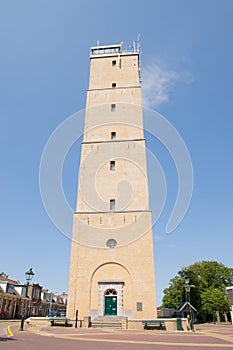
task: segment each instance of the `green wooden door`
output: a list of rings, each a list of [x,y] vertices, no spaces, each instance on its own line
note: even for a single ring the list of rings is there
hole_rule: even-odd
[[[117,315],[117,297],[110,297],[106,296],[105,299],[105,315]]]

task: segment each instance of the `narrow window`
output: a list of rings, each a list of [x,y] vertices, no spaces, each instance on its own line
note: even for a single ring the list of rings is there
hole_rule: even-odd
[[[110,169],[111,171],[115,171],[115,161],[110,161]]]
[[[116,108],[116,104],[111,104],[111,112],[115,112]]]
[[[112,88],[115,88],[116,87],[116,83],[112,83]]]
[[[138,302],[136,303],[137,311],[142,311],[142,302]]]
[[[116,139],[116,132],[111,132],[111,138],[112,140]]]
[[[116,60],[113,60],[112,62],[112,66],[116,66]]]
[[[115,199],[110,199],[110,211],[114,211],[115,209]]]

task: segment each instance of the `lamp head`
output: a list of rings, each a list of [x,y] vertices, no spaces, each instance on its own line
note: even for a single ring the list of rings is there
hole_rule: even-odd
[[[33,277],[35,275],[33,271],[32,272],[32,268],[30,268],[26,273],[25,271],[26,280],[29,282]]]

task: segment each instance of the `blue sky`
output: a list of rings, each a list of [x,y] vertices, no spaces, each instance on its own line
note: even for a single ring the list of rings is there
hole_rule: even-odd
[[[170,235],[165,234],[165,227],[175,201],[177,190],[177,177],[175,167],[169,154],[159,142],[149,138],[148,145],[158,157],[167,179],[168,190],[165,208],[154,229],[156,279],[158,305],[161,301],[162,291],[180,268],[201,260],[217,260],[232,268],[233,218],[232,186],[233,170],[232,157],[233,63],[232,30],[233,3],[229,0],[184,1],[152,0],[141,2],[119,0],[114,6],[107,1],[78,1],[42,0],[37,2],[9,0],[0,4],[0,98],[1,138],[0,225],[1,239],[0,270],[9,274],[11,278],[24,281],[24,272],[31,266],[36,273],[34,281],[56,292],[67,291],[70,241],[53,226],[44,210],[40,195],[39,182],[39,167],[43,149],[50,135],[59,124],[69,116],[85,107],[85,97],[89,75],[89,48],[99,40],[101,44],[111,44],[123,41],[127,47],[140,33],[142,53],[141,57],[142,77],[147,105],[159,112],[173,124],[183,138],[191,156],[194,172],[194,190],[189,210],[180,226]],[[71,206],[75,206],[80,145],[76,144],[71,150],[64,165],[63,178],[64,189]],[[151,193],[152,210],[156,195]],[[156,180],[150,172],[150,183]]]

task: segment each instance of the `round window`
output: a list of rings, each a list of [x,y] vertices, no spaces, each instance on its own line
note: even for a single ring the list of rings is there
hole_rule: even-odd
[[[117,244],[117,241],[113,239],[109,239],[106,244],[108,248],[115,248]]]

